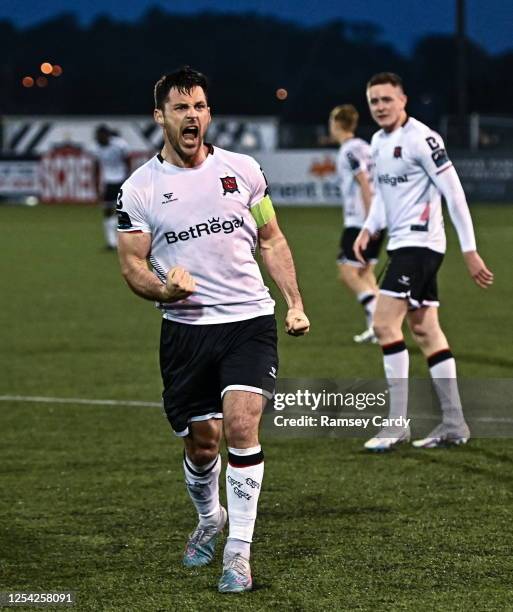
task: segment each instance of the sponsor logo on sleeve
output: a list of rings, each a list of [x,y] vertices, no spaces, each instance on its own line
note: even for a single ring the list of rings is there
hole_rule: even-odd
[[[360,167],[360,161],[356,158],[352,152],[347,152],[347,157],[351,170],[355,171],[356,170]]]
[[[438,142],[433,136],[430,136],[426,138],[426,141],[432,151],[434,151],[441,148],[439,143]]]
[[[118,210],[117,212],[118,222],[118,229],[121,230],[127,230],[133,228],[132,223],[130,217],[127,212]]]
[[[132,223],[130,217],[128,213],[122,210],[123,206],[123,189],[120,189],[117,196],[116,207],[116,212],[118,220],[117,228],[120,230],[127,230],[133,228]]]
[[[449,159],[447,153],[445,149],[439,149],[435,151],[434,151],[431,156],[436,167],[438,168],[449,162]]]

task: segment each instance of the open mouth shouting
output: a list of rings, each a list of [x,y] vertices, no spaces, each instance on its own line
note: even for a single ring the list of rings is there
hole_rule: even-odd
[[[199,143],[199,127],[196,125],[190,125],[183,128],[182,133],[182,138],[185,144],[189,146],[193,146]]]

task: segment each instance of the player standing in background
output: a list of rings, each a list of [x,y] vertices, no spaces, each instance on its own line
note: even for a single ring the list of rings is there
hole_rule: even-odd
[[[98,162],[98,190],[103,204],[104,218],[103,223],[106,248],[112,250],[117,249],[117,231],[116,200],[120,187],[129,174],[128,145],[123,139],[117,136],[105,125],[99,125],[95,132],[95,144],[93,152]]]
[[[456,377],[456,364],[438,320],[437,272],[442,262],[446,248],[441,202],[441,195],[445,198],[451,219],[455,227],[468,271],[478,286],[486,288],[492,284],[493,276],[477,252],[471,216],[458,175],[447,155],[441,137],[421,122],[408,116],[405,109],[407,100],[400,77],[392,73],[381,73],[372,77],[367,85],[367,98],[372,116],[381,129],[372,138],[371,145],[374,164],[374,183],[376,191],[369,215],[354,245],[355,254],[361,262],[371,235],[385,225],[389,233],[388,252],[390,261],[382,283],[374,317],[374,328],[383,352],[384,368],[390,391],[389,418],[404,421],[407,413],[409,356],[402,333],[402,325],[406,317],[413,337],[425,356],[442,411],[442,422],[423,439],[412,443],[418,448],[432,448],[449,444],[466,444],[470,434],[464,418]],[[400,426],[384,428],[364,445],[368,450],[385,451],[410,438],[409,427]]]
[[[226,474],[229,532],[223,559],[223,572],[218,586],[219,592],[239,592],[251,590],[250,551],[264,469],[264,458],[259,441],[259,425],[266,398],[272,397],[278,365],[274,304],[253,255],[258,244],[265,265],[287,302],[286,331],[293,336],[307,333],[310,325],[304,313],[290,249],[278,225],[263,173],[255,160],[249,156],[229,152],[203,142],[211,118],[207,98],[207,81],[202,74],[187,67],[161,78],[155,86],[155,120],[163,129],[165,145],[160,153],[137,170],[123,185],[118,198],[119,254],[123,276],[137,295],[156,302],[163,314],[160,351],[164,407],[174,432],[184,440],[184,473],[187,488],[200,520],[188,541],[182,562],[190,568],[205,565],[212,561],[216,540],[228,517],[220,503],[218,482],[221,469],[219,450],[223,428],[228,450]]]
[[[341,280],[355,295],[365,312],[366,330],[353,338],[356,343],[377,342],[372,327],[372,319],[375,308],[378,291],[374,271],[383,239],[383,234],[371,240],[364,254],[365,263],[358,261],[353,250],[353,244],[369,212],[372,198],[371,167],[372,163],[369,144],[363,140],[354,136],[359,116],[355,107],[351,105],[342,105],[334,108],[330,114],[329,125],[331,137],[341,145],[337,157],[337,170],[341,189],[344,215],[344,228],[340,242],[340,251],[337,261]]]

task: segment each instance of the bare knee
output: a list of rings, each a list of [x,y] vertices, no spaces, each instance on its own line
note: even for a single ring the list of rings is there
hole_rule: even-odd
[[[426,340],[429,336],[429,331],[426,326],[421,323],[414,323],[410,325],[410,330],[415,341],[421,343]]]
[[[258,415],[240,415],[239,418],[233,418],[226,422],[225,423],[225,435],[227,443],[230,446],[238,448],[243,448],[253,446],[258,443],[258,423],[260,419],[260,414]]]
[[[379,341],[381,345],[382,344],[395,341],[402,335],[401,329],[387,321],[383,321],[378,318],[374,318],[373,323],[373,330]]]
[[[425,355],[427,355],[447,347],[447,340],[443,332],[439,326],[431,326],[420,324],[410,324],[410,328],[413,338]]]
[[[257,394],[238,391],[231,391],[226,394],[223,407],[224,417],[224,431],[227,444],[232,447],[239,448],[248,448],[258,445],[258,434],[259,424],[266,401],[265,397]]]
[[[422,322],[410,322],[409,326],[414,340],[422,349],[434,346],[446,342],[445,338],[442,331],[438,325],[430,324],[424,321]]]
[[[339,278],[344,284],[349,284],[353,281],[359,277],[358,268],[355,267],[348,264],[340,264],[339,267]]]
[[[200,466],[208,464],[216,458],[219,452],[219,444],[212,442],[213,443],[200,445],[196,444],[186,444],[186,452],[189,459],[196,465]]]
[[[357,269],[357,273],[360,279],[369,281],[370,282],[374,281],[374,266],[370,265],[368,265],[358,268]]]
[[[212,420],[211,421],[195,422],[190,424],[190,434],[184,438],[186,453],[191,462],[199,466],[206,465],[216,458],[219,452],[219,448],[221,437],[222,425],[220,421]]]

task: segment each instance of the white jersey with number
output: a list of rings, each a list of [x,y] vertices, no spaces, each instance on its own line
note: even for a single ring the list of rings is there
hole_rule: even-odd
[[[446,241],[440,196],[445,197],[450,215],[458,234],[462,251],[476,250],[473,226],[463,190],[456,172],[446,152],[441,137],[427,126],[410,116],[401,127],[389,133],[381,129],[372,137],[371,146],[374,165],[374,181],[375,195],[365,227],[372,233],[386,226],[389,234],[388,250],[410,246],[425,247],[441,253],[445,253]]]
[[[178,168],[157,155],[135,171],[123,185],[118,200],[119,232],[139,231],[151,234],[151,252],[149,260],[156,276],[164,283],[169,270],[177,265],[185,268],[196,281],[196,290],[191,296],[178,302],[157,304],[166,319],[191,324],[211,324],[238,321],[274,313],[274,303],[263,281],[255,256],[257,241],[257,226],[250,209],[260,202],[267,193],[267,184],[259,164],[249,156],[226,151],[212,146],[203,164],[194,168]]]
[[[124,140],[118,137],[111,137],[109,143],[103,146],[97,143],[93,147],[92,152],[99,161],[103,182],[109,184],[118,184],[123,182],[127,178],[126,158],[128,154],[128,145]]]
[[[362,196],[360,185],[355,177],[361,172],[365,173],[370,183],[371,179],[371,169],[372,165],[371,150],[369,144],[360,138],[350,138],[342,144],[338,152],[336,165],[338,177],[339,177],[344,215],[344,226],[360,228],[363,226],[366,216],[366,212]]]

